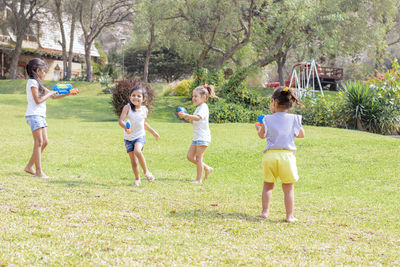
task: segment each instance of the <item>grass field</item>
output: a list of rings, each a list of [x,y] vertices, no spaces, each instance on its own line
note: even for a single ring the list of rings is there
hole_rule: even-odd
[[[0,266],[21,265],[201,265],[400,265],[400,228],[398,212],[400,200],[400,140],[362,132],[328,128],[306,127],[306,139],[297,140],[298,151],[297,155],[300,179],[295,186],[297,224],[288,224],[283,221],[285,214],[282,191],[279,185],[274,191],[270,219],[260,219],[262,182],[260,163],[265,141],[257,139],[253,124],[211,124],[213,142],[205,154],[205,162],[214,167],[215,171],[206,183],[196,185],[189,183],[195,176],[195,167],[184,158],[191,141],[192,126],[173,117],[175,108],[187,99],[175,97],[157,99],[154,112],[150,115],[149,122],[162,136],[158,142],[148,133],[144,153],[148,164],[156,179],[154,183],[143,181],[141,187],[133,187],[133,174],[123,145],[122,132],[109,104],[109,96],[96,96],[89,94],[47,101],[49,146],[45,151],[42,160],[44,171],[54,179],[43,180],[30,176],[22,171],[30,156],[33,143],[29,128],[24,119],[27,98],[22,94],[0,94],[0,219]]]

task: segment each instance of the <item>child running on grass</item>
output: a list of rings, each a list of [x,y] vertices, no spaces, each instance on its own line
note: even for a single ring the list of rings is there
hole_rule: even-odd
[[[41,164],[41,156],[48,143],[47,130],[46,131],[47,124],[45,119],[46,115],[46,100],[49,98],[56,99],[77,93],[76,89],[68,94],[56,95],[57,91],[50,91],[43,85],[42,81],[48,68],[45,62],[38,58],[34,58],[27,63],[26,70],[29,77],[26,87],[27,101],[28,102],[27,109],[25,116],[27,122],[30,126],[34,141],[33,152],[29,161],[24,170],[24,171],[37,177],[46,179],[51,178],[43,172]]]
[[[294,208],[294,183],[299,179],[297,171],[295,152],[296,148],[294,141],[295,137],[300,138],[304,138],[305,134],[304,130],[302,126],[301,116],[287,113],[294,103],[302,107],[298,99],[292,89],[283,87],[278,87],[273,93],[270,105],[270,111],[273,113],[264,117],[262,126],[256,126],[260,138],[267,138],[267,145],[265,149],[262,162],[263,168],[264,184],[262,194],[262,212],[260,216],[264,218],[268,217],[269,213],[270,202],[272,197],[272,192],[275,183],[279,177],[282,182],[282,187],[284,194],[284,200],[286,211],[286,221],[290,223],[298,220],[293,216]]]
[[[149,85],[143,83],[139,83],[131,88],[129,94],[129,103],[125,105],[120,116],[119,124],[124,130],[124,141],[127,152],[130,158],[131,164],[135,177],[134,186],[140,186],[141,180],[138,162],[140,165],[146,177],[150,183],[155,179],[151,172],[148,169],[145,158],[142,152],[145,142],[145,130],[149,131],[158,141],[160,137],[159,134],[153,129],[150,126],[146,121],[148,114],[148,108],[143,104],[151,104],[153,96],[153,93]],[[125,120],[129,119],[131,125],[128,130]]]
[[[192,181],[195,183],[202,183],[202,173],[204,168],[204,179],[205,181],[213,170],[213,168],[207,165],[203,161],[203,156],[206,149],[209,145],[211,141],[211,136],[209,126],[209,111],[208,106],[206,103],[209,97],[213,98],[217,97],[214,90],[213,86],[205,84],[204,86],[199,86],[194,89],[192,95],[192,100],[195,106],[197,107],[193,115],[187,114],[183,112],[179,112],[178,115],[180,117],[190,121],[193,125],[193,138],[192,143],[188,151],[187,155],[187,159],[192,163],[196,164],[197,168],[197,173],[196,180]]]

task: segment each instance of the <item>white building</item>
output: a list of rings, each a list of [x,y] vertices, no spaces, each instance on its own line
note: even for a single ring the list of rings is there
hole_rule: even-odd
[[[47,64],[49,69],[45,77],[46,80],[62,80],[64,71],[63,68],[61,38],[61,32],[58,23],[47,18],[43,17],[40,21],[36,21],[28,31],[22,44],[22,51],[19,59],[17,71],[17,77],[26,79],[25,65],[31,59],[37,57],[42,58]],[[16,37],[11,27],[7,27],[6,23],[3,23],[10,14],[11,10],[6,10],[0,14],[0,77],[5,77],[7,75],[11,61],[11,52],[13,51]],[[81,76],[83,72],[84,55],[85,57],[83,33],[78,21],[75,23],[75,35],[73,45],[73,60],[71,72],[73,78]],[[70,22],[65,21],[64,24],[67,51],[69,51]],[[91,49],[91,54],[93,61],[100,56],[98,51],[93,45]]]

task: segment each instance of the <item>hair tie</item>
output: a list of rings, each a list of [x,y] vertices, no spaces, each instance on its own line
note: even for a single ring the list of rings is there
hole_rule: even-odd
[[[208,88],[208,84],[204,84],[204,86],[203,87],[207,89]]]
[[[289,90],[289,89],[290,88],[286,87],[281,91],[286,92],[290,91]]]

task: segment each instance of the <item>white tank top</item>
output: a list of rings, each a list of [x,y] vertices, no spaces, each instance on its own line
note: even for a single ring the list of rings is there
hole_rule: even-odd
[[[144,106],[141,106],[141,109],[138,111],[132,111],[131,107],[128,103],[129,109],[128,116],[125,118],[130,120],[131,125],[130,130],[131,128],[131,132],[129,135],[124,129],[124,139],[127,140],[132,141],[140,137],[146,136],[145,135],[145,131],[144,126],[145,120],[147,117],[148,108]]]

